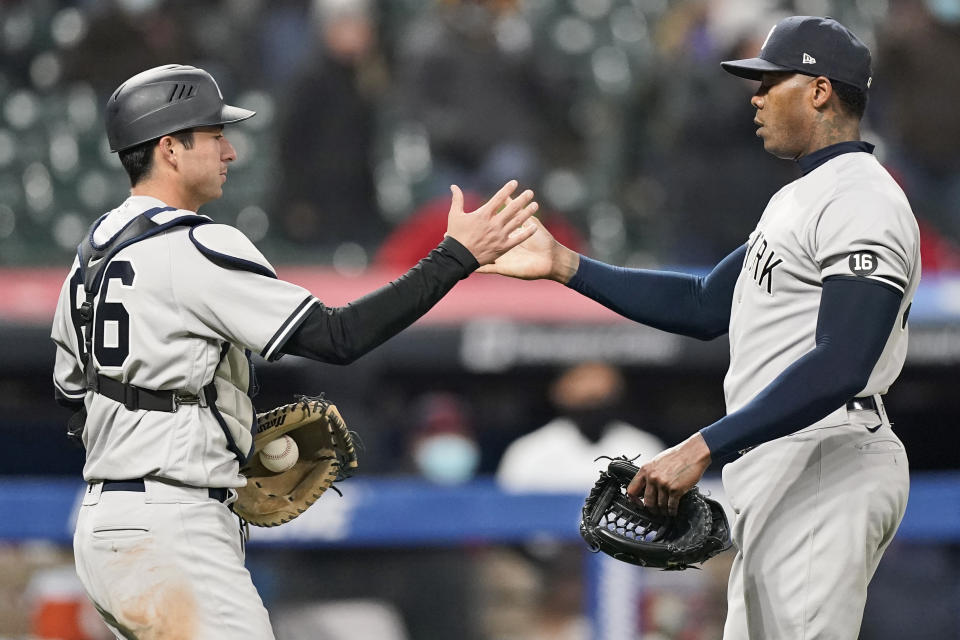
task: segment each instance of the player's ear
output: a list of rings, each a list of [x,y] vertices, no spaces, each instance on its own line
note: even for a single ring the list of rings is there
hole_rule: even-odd
[[[818,76],[812,80],[810,84],[811,90],[811,96],[812,106],[817,109],[821,109],[826,105],[830,98],[834,93],[830,80],[823,76]]]
[[[176,151],[176,139],[168,135],[160,138],[155,151],[157,155],[156,160],[160,162],[168,163],[171,167],[176,167],[178,162]]]

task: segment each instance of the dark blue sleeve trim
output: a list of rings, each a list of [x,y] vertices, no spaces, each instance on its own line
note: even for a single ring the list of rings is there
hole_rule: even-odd
[[[157,207],[150,209],[141,214],[152,220],[153,218],[161,213],[168,211],[174,211],[177,209],[175,207],[168,206],[164,207]]]
[[[210,219],[205,216],[193,214],[179,217],[161,224],[152,223],[152,217],[163,211],[176,210],[170,207],[149,211],[142,215],[136,217],[123,227],[121,231],[113,236],[107,244],[97,246],[92,243],[92,230],[90,244],[99,251],[105,249],[98,271],[94,275],[89,287],[87,287],[87,272],[88,262],[82,245],[78,249],[80,267],[86,287],[91,291],[98,291],[105,271],[105,267],[120,250],[134,243],[151,237],[176,226],[190,226],[195,227],[204,224],[210,223]],[[102,218],[95,223],[100,224]],[[110,244],[116,241],[115,245]]]
[[[256,262],[237,257],[210,249],[196,239],[194,233],[195,228],[191,230],[189,235],[192,242],[197,248],[202,253],[206,256],[213,262],[225,268],[232,268],[244,270],[268,277],[276,279],[277,277],[271,270]]]
[[[734,288],[746,255],[746,244],[723,259],[707,276],[702,277],[672,272],[621,268],[581,256],[578,270],[567,286],[628,318],[655,328],[704,340],[709,340],[727,333]]]
[[[844,280],[867,283],[886,288],[898,295],[902,295],[903,290],[906,288],[906,284],[895,278],[884,276],[876,276],[894,283],[900,287],[898,288],[887,283],[860,276],[836,275],[825,278],[824,282],[832,280]]]
[[[788,367],[749,403],[701,431],[715,461],[727,459],[738,451],[793,433],[821,419],[842,406],[864,388],[885,346],[898,315],[902,296],[898,291],[869,279],[828,278],[824,281],[817,326],[815,348]]]
[[[55,384],[54,395],[55,401],[61,406],[74,410],[78,410],[84,407],[84,402],[85,390],[78,395],[73,393],[69,395],[65,393]]]
[[[103,244],[97,244],[93,238],[96,230],[109,214],[103,215],[94,222],[89,231],[88,238],[90,243],[96,250],[100,250],[109,245],[132,224],[136,223],[138,218],[134,217]],[[150,220],[161,212],[177,210],[173,207],[155,207],[140,214]]]
[[[88,232],[88,241],[94,249],[99,249],[106,245],[99,245],[93,241],[94,234],[97,229],[100,225],[106,218],[110,213],[105,213],[98,218],[91,226]],[[108,244],[114,238],[112,238],[105,244]]]
[[[62,386],[55,380],[53,382],[56,396],[72,401],[78,401],[82,402],[86,394],[86,388],[75,391],[71,391]]]

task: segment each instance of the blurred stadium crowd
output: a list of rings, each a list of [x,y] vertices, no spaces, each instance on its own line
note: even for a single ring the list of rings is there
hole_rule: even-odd
[[[713,263],[744,241],[772,192],[798,175],[792,163],[770,158],[752,133],[751,84],[722,74],[718,61],[755,54],[773,22],[787,13],[831,15],[853,28],[874,50],[875,78],[867,112],[865,138],[877,144],[877,154],[904,186],[924,227],[924,270],[958,267],[960,180],[960,118],[955,107],[960,89],[960,0],[203,0],[180,2],[169,0],[9,0],[0,4],[3,56],[0,66],[0,265],[65,265],[89,222],[124,198],[128,184],[117,159],[106,150],[101,109],[115,86],[139,70],[174,61],[208,68],[234,103],[257,110],[258,116],[229,132],[239,154],[223,197],[205,212],[246,232],[273,262],[323,264],[352,272],[371,265],[408,266],[441,234],[447,187],[453,181],[482,195],[512,176],[536,190],[553,229],[576,247],[599,258],[628,265]]]
[[[475,201],[512,177],[537,191],[544,221],[564,243],[600,259],[624,265],[712,265],[745,240],[771,194],[800,174],[793,163],[771,158],[753,133],[752,84],[721,72],[719,61],[755,55],[773,23],[788,14],[832,15],[859,34],[874,52],[874,77],[863,135],[907,193],[921,223],[924,273],[960,269],[960,109],[960,0],[3,0],[0,14],[0,267],[66,267],[90,222],[125,198],[129,183],[103,132],[102,109],[116,85],[139,71],[165,63],[193,64],[213,73],[230,103],[257,110],[258,116],[227,130],[238,152],[224,194],[203,212],[242,229],[274,264],[324,265],[349,274],[373,267],[405,269],[435,245],[444,230],[450,183],[459,183]],[[368,359],[352,365],[348,375],[307,366],[270,365],[262,406],[286,401],[279,394],[321,384],[368,439],[364,473],[417,474],[442,485],[497,471],[500,455],[515,438],[563,416],[594,427],[615,412],[673,445],[677,428],[703,424],[722,410],[717,371],[704,363],[626,368],[628,394],[621,394],[622,381],[580,404],[556,402],[548,366],[517,367],[506,375],[483,375],[433,360],[404,369]],[[251,565],[269,601],[379,596],[397,605],[412,638],[582,638],[582,549],[557,546],[551,554],[467,545],[463,548],[253,552]],[[10,344],[49,344],[46,324],[40,329],[5,324],[0,402],[6,457],[0,456],[0,474],[78,475],[81,455],[62,439],[62,417],[50,401],[48,352],[11,358]],[[862,637],[956,638],[959,553],[956,544],[894,546],[874,586]],[[908,371],[900,386],[911,463],[922,469],[955,469],[952,436],[958,401],[950,367],[937,365]],[[646,595],[644,616],[667,621],[643,638],[711,639],[722,616],[723,564],[701,593]],[[0,636],[26,633],[24,586],[37,565],[57,567],[53,578],[75,586],[68,552],[0,545]],[[355,631],[358,614],[350,614],[351,637],[389,637]],[[411,358],[403,347],[389,356],[398,362]],[[444,337],[439,331],[428,340],[435,351]],[[509,635],[508,628],[541,629]]]

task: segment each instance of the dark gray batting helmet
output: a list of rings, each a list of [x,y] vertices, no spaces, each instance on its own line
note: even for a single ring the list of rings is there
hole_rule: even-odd
[[[225,104],[219,88],[213,77],[204,70],[190,66],[172,64],[153,68],[133,76],[117,88],[109,99],[106,110],[106,128],[111,151],[118,152],[172,133],[196,127],[222,125],[241,121],[254,116],[255,112]]]

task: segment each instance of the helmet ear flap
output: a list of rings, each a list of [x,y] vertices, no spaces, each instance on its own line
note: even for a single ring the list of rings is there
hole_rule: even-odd
[[[118,152],[172,133],[202,126],[225,125],[252,117],[256,112],[225,104],[219,86],[209,73],[201,69],[185,65],[164,65],[140,73],[127,80],[115,90],[108,101],[106,109],[106,128],[111,151]]]

